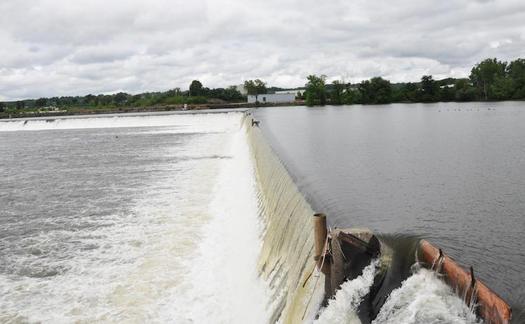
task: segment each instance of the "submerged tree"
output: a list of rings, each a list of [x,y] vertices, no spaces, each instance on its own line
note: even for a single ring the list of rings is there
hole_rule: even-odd
[[[317,105],[326,105],[326,91],[325,87],[326,81],[326,76],[324,75],[319,76],[315,75],[309,75],[307,78],[308,82],[306,84],[305,96],[306,100],[306,105],[310,106]]]

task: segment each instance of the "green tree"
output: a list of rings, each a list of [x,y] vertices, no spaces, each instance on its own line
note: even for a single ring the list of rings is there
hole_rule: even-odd
[[[0,102],[0,112],[4,112],[7,107],[7,106],[4,102]]]
[[[431,75],[426,75],[421,78],[421,100],[425,102],[434,102],[439,100],[438,94],[439,92],[439,88],[437,84]]]
[[[91,105],[95,106],[96,105],[96,101],[97,97],[91,94],[87,94],[83,99],[84,104],[87,105]]]
[[[123,92],[119,92],[113,96],[113,102],[118,106],[122,106],[127,103],[129,94]]]
[[[256,102],[258,102],[258,95],[267,93],[266,83],[260,80],[261,79],[256,79],[254,80],[248,80],[244,82],[244,86],[246,90],[249,95],[255,95],[256,99]]]
[[[475,88],[471,85],[468,79],[457,79],[454,86],[455,100],[458,101],[471,101],[476,99],[476,92]]]
[[[418,87],[416,83],[409,82],[409,83],[404,84],[401,88],[401,95],[400,97],[406,102],[416,102],[418,99]]]
[[[493,99],[492,94],[492,86],[497,78],[505,77],[507,63],[499,61],[495,58],[490,59],[486,59],[475,66],[471,71],[470,78],[474,86],[478,90],[479,96],[485,100]]]
[[[39,108],[46,106],[47,102],[47,98],[40,98],[35,101],[35,106],[37,107],[41,107]]]
[[[514,90],[513,80],[506,76],[497,76],[494,81],[491,87],[491,99],[502,100],[507,100],[511,98],[513,94]]]
[[[201,96],[203,93],[203,86],[201,82],[197,80],[193,80],[190,85],[189,88],[189,95],[192,96]]]
[[[512,90],[512,99],[525,99],[525,59],[520,58],[510,63],[507,68],[508,77],[512,80],[513,89]]]
[[[17,101],[16,104],[16,108],[17,110],[24,109],[26,105],[25,101]]]
[[[447,102],[454,101],[455,99],[455,94],[453,86],[449,85],[443,85],[439,93],[439,100],[442,101]]]
[[[343,97],[345,89],[345,85],[342,81],[336,80],[332,82],[332,88],[330,94],[330,103],[334,105],[339,105],[343,104]]]
[[[392,102],[392,87],[390,81],[384,79],[380,77],[375,77],[370,80],[363,81],[360,83],[358,88],[361,95],[361,103],[366,104],[384,104]]]
[[[315,75],[309,75],[307,78],[308,82],[306,83],[305,96],[306,105],[310,106],[319,105],[326,105],[326,87],[325,89],[326,81],[326,76],[324,75],[319,76]]]

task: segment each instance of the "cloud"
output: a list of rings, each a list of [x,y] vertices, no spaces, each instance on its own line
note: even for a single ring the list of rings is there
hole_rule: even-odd
[[[192,79],[200,79],[205,86],[216,87],[237,84],[248,78],[262,78],[272,85],[287,87],[303,85],[308,74],[317,73],[354,82],[375,76],[383,76],[395,81],[416,81],[424,74],[432,74],[438,77],[467,76],[472,65],[487,57],[496,57],[507,60],[525,56],[525,3],[520,0],[467,0],[431,1],[402,0],[398,1],[335,0],[322,2],[311,0],[171,0],[77,0],[1,0],[0,10],[3,14],[0,25],[0,100],[9,100],[45,96],[70,95],[124,91],[132,93],[170,89],[176,87],[187,88]]]

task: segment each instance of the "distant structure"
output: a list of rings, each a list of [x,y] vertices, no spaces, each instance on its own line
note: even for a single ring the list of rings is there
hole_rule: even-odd
[[[287,90],[283,90],[275,91],[276,94],[298,94],[302,96],[304,94],[305,90],[306,89],[289,89]]]
[[[248,103],[256,103],[257,100],[260,103],[293,103],[295,100],[295,93],[276,93],[274,94],[260,94],[256,96],[254,95],[248,95],[247,98]]]

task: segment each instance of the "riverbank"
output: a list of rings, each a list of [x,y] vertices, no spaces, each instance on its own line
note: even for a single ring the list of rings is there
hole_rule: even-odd
[[[268,103],[264,104],[242,103],[200,104],[185,105],[165,105],[141,107],[125,107],[103,108],[99,109],[95,108],[86,108],[76,107],[58,111],[49,111],[21,110],[17,112],[11,113],[4,112],[0,113],[0,119],[9,119],[18,118],[62,116],[85,115],[105,114],[126,113],[160,112],[175,111],[197,111],[202,110],[225,109],[247,108],[264,107],[297,106],[303,106],[305,103],[301,100],[290,103]]]

